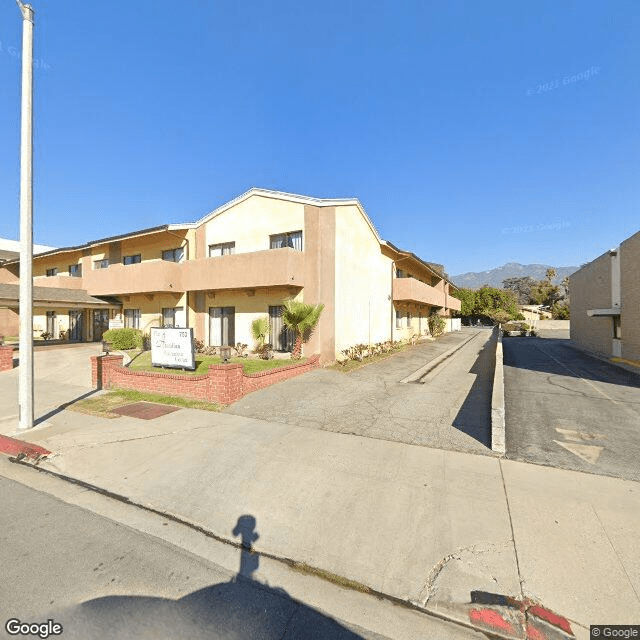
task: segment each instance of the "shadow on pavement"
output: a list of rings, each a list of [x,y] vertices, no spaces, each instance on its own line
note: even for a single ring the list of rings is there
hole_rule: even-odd
[[[98,392],[94,389],[58,406],[47,413],[37,418],[34,422],[34,427],[44,422],[67,408],[77,402],[84,399],[89,397]]]
[[[572,347],[568,339],[524,337],[509,337],[503,339],[504,366],[569,377],[579,378],[631,387],[640,388],[640,375],[615,366]]]
[[[240,536],[242,549],[239,572],[228,582],[215,584],[193,592],[177,600],[144,596],[111,596],[94,599],[55,614],[54,620],[62,624],[65,639],[83,640],[122,639],[132,640],[223,639],[310,639],[360,640],[364,637],[339,624],[333,619],[294,599],[282,589],[257,582],[253,576],[259,565],[259,554],[252,551],[252,544],[260,537],[255,530],[256,520],[252,515],[242,515],[233,530],[233,536]],[[370,639],[383,637],[369,633],[365,636]]]
[[[457,429],[473,438],[489,449],[491,448],[491,402],[493,386],[493,375],[495,367],[495,353],[496,337],[494,336],[486,342],[470,370],[476,377],[473,384],[452,424]]]

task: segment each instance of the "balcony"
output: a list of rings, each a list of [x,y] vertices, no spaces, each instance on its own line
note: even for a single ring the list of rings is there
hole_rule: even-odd
[[[138,293],[176,292],[185,291],[182,287],[182,270],[185,264],[159,260],[153,260],[129,265],[113,264],[104,269],[85,270],[82,279],[84,286],[90,295],[106,296],[123,295]]]
[[[452,300],[451,296],[446,296],[444,291],[433,287],[411,277],[404,278],[395,278],[393,281],[393,301],[408,301],[440,307],[446,307],[446,297]]]
[[[195,291],[234,289],[249,289],[282,286],[302,288],[304,284],[305,256],[304,252],[288,248],[276,249],[219,256],[188,261],[181,266],[183,273],[182,279],[184,290]]]
[[[85,288],[83,284],[83,277],[75,277],[64,275],[57,275],[55,276],[38,276],[34,277],[33,282],[34,286],[55,288],[76,289],[81,289]],[[18,283],[18,279],[14,282]]]

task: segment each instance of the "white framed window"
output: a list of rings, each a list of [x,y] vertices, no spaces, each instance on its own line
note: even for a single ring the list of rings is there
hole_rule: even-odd
[[[69,265],[69,276],[74,277],[81,277],[82,275],[82,265],[80,264],[72,264],[74,265]]]
[[[228,242],[226,243],[220,243],[209,245],[209,257],[213,257],[218,256],[234,254],[235,252],[235,242]]]
[[[140,324],[141,314],[140,309],[124,309],[124,324],[125,328],[129,328],[140,329]]]
[[[398,309],[396,309],[396,321],[395,323],[396,329],[400,329],[402,326],[402,311]]]
[[[137,264],[141,263],[141,254],[137,254],[133,255],[125,256],[123,258],[123,264],[126,265]]]
[[[287,247],[302,251],[303,248],[302,243],[302,231],[290,232],[272,235],[270,237],[270,249],[275,249]]]
[[[406,327],[410,329],[411,325],[412,316],[411,312],[407,312],[406,321]]]
[[[182,262],[184,259],[184,247],[178,247],[178,248],[167,250],[162,251],[162,259],[166,261],[178,262]]]
[[[186,319],[184,307],[177,307],[173,308],[162,308],[162,321],[163,327],[186,327]]]
[[[94,270],[103,269],[104,269],[108,268],[109,264],[109,260],[106,258],[103,259],[94,261],[93,264]]]

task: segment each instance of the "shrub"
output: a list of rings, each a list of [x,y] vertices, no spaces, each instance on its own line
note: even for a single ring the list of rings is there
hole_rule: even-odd
[[[437,314],[431,314],[428,318],[428,323],[431,334],[433,337],[437,337],[443,333],[445,326],[445,319],[441,316]]]
[[[206,349],[205,344],[203,340],[194,337],[193,342],[193,346],[196,353],[200,353],[200,354],[204,353],[205,347]]]
[[[268,360],[273,358],[272,343],[265,343],[258,346],[255,351],[259,356],[262,359]]]
[[[247,354],[245,354],[246,349],[248,348],[248,344],[244,343],[238,343],[233,347],[236,352],[238,357],[246,357]]]
[[[130,328],[122,328],[118,329],[108,329],[103,335],[103,340],[111,343],[113,349],[119,350],[136,348],[141,349],[143,348],[144,344],[143,336],[141,330]]]
[[[266,343],[266,339],[270,332],[270,324],[268,315],[253,319],[251,326],[251,329],[253,337],[256,341],[257,345],[256,351]]]
[[[45,341],[47,341],[53,338],[53,334],[47,331],[45,331],[41,333],[41,338]]]

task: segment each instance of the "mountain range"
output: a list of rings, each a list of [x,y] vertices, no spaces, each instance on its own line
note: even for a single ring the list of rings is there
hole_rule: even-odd
[[[555,268],[557,272],[556,278],[553,281],[554,284],[560,284],[563,278],[570,275],[579,269],[579,266],[559,267],[552,267],[552,265],[532,264],[525,265],[518,263],[508,263],[504,265],[491,270],[478,272],[471,272],[450,276],[452,281],[459,287],[473,289],[477,289],[486,284],[492,287],[501,288],[503,280],[514,277],[524,277],[529,276],[537,280],[541,280],[545,278],[546,270],[550,268]]]

